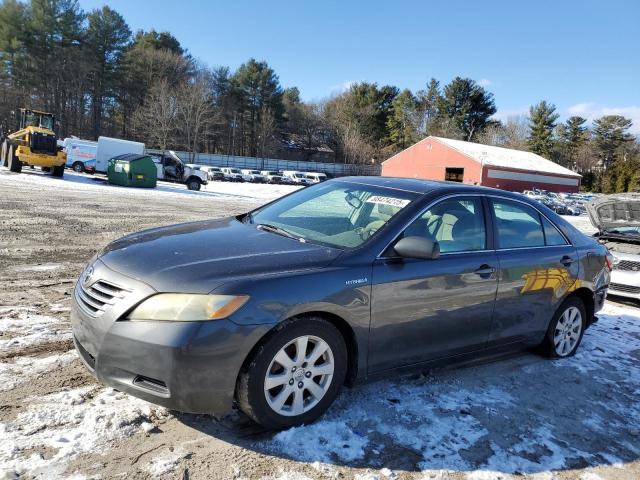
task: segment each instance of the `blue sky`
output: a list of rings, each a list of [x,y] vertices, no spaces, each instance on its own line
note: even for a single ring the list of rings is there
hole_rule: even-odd
[[[581,1],[558,0],[504,1],[397,1],[303,1],[279,1],[115,0],[79,0],[87,11],[107,3],[123,15],[133,30],[146,29],[169,30],[191,54],[210,66],[225,65],[234,69],[251,57],[267,61],[277,72],[283,86],[298,86],[305,100],[317,100],[337,92],[354,82],[363,80],[418,90],[433,76],[444,84],[457,75],[475,78],[494,94],[501,118],[526,112],[529,105],[543,99],[554,102],[563,118],[576,113],[591,119],[603,114],[623,114],[633,119],[635,133],[640,133],[640,0]]]

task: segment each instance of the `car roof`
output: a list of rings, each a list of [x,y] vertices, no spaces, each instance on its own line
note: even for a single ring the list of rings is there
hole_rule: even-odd
[[[527,198],[521,194],[493,188],[465,184],[457,182],[445,181],[426,180],[410,178],[370,176],[350,176],[333,179],[333,181],[342,181],[402,190],[422,194],[433,193],[439,191],[445,191],[448,193],[473,193],[496,194],[517,199]]]

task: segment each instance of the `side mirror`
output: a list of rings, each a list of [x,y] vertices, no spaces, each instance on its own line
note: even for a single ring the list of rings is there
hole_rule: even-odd
[[[396,243],[393,249],[397,255],[404,258],[435,259],[439,257],[440,249],[438,242],[433,241],[423,237],[417,236],[409,236],[401,239]]]

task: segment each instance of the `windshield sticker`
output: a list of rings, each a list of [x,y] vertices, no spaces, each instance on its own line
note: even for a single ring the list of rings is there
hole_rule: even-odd
[[[381,204],[386,205],[394,206],[399,208],[403,208],[410,203],[410,200],[391,197],[381,196],[377,195],[373,195],[366,200],[367,203]]]

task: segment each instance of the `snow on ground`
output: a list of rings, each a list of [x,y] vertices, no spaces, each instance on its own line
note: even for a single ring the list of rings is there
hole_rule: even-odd
[[[12,349],[20,349],[28,346],[71,339],[71,333],[67,324],[63,324],[60,319],[54,317],[35,314],[30,307],[0,307],[0,350],[5,351]]]
[[[11,421],[0,424],[0,477],[4,474],[9,479],[11,474],[21,475],[28,472],[31,477],[46,479],[60,476],[64,471],[69,460],[81,453],[98,450],[107,445],[110,441],[128,436],[141,429],[144,422],[150,422],[168,415],[167,410],[109,388],[83,387],[31,399],[28,408]]]
[[[21,384],[29,381],[29,379],[69,363],[78,357],[74,350],[61,354],[57,354],[44,357],[18,356],[11,361],[0,362],[0,392],[7,391],[12,389]]]
[[[569,222],[582,232],[588,235],[592,235],[598,231],[592,224],[588,215],[584,214],[579,216],[562,216],[562,218]]]
[[[424,473],[451,470],[467,471],[472,480],[506,478],[519,473],[535,474],[541,478],[550,471],[566,468],[578,459],[596,463],[620,463],[619,456],[636,459],[640,453],[640,436],[633,442],[620,437],[594,450],[586,445],[589,437],[607,437],[608,432],[630,432],[631,438],[640,434],[636,430],[640,424],[640,403],[629,400],[640,397],[640,309],[607,303],[598,322],[589,329],[576,356],[566,360],[550,361],[531,355],[522,364],[504,371],[492,372],[491,367],[501,368],[500,361],[476,374],[470,369],[439,373],[433,376],[380,382],[344,392],[323,419],[311,425],[294,428],[277,434],[264,444],[264,448],[300,460],[330,464],[359,463],[375,466],[379,454],[387,449],[403,448],[421,458],[420,466]],[[532,401],[542,391],[552,390],[556,381],[563,383],[556,387],[565,398],[553,398],[559,405],[548,404],[542,395],[537,410],[523,413],[521,403]],[[595,398],[571,405],[572,394],[582,382],[589,382]],[[567,419],[582,421],[577,434]],[[480,469],[475,464],[478,458],[486,458]],[[609,391],[614,384],[618,393],[612,395]],[[531,418],[522,421],[522,413]],[[375,474],[383,478],[382,469]]]
[[[185,185],[159,181],[155,189],[130,188],[117,186],[108,184],[104,175],[95,175],[81,174],[67,170],[63,178],[55,178],[36,170],[24,170],[24,174],[20,175],[20,181],[26,188],[38,188],[55,187],[79,191],[88,190],[97,190],[107,194],[113,194],[127,196],[137,196],[149,198],[157,198],[166,195],[180,195],[218,197],[236,197],[240,199],[270,201],[296,190],[302,187],[290,185],[226,182],[210,182],[199,191],[189,191]],[[0,167],[0,174],[11,175],[5,167]]]

